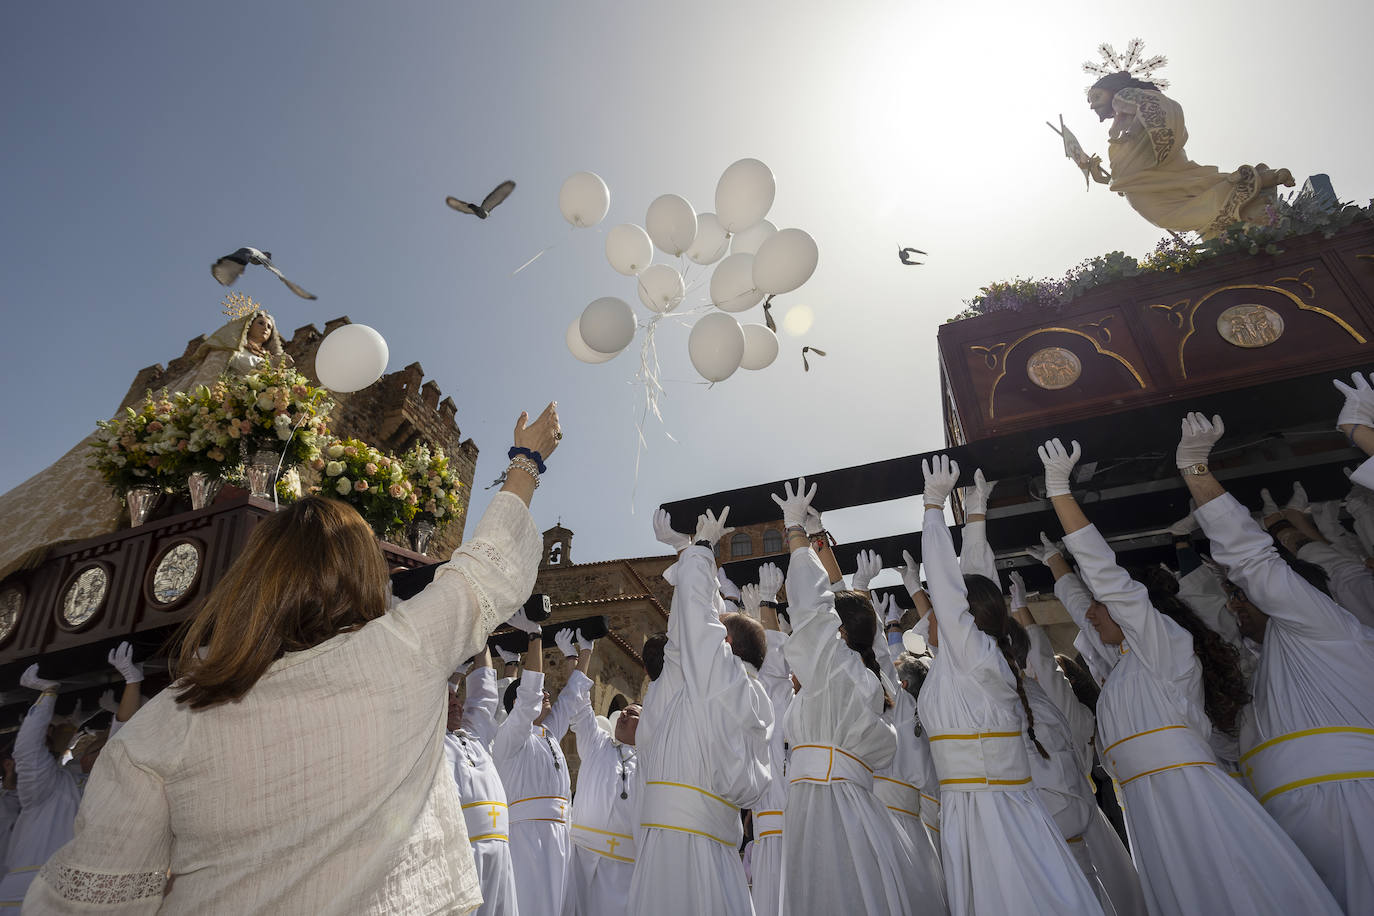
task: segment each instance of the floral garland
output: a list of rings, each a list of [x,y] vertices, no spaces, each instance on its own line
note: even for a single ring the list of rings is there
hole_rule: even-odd
[[[107,421],[99,421],[89,449],[90,466],[99,472],[108,485],[122,498],[129,489],[142,486],[167,487],[176,477],[174,466],[180,454],[179,444],[185,434],[175,423],[176,406],[165,390],[155,397],[151,391],[147,392],[144,403],[136,409],[131,407]]]
[[[357,439],[336,439],[323,446],[320,456],[311,461],[311,468],[320,474],[320,483],[310,488],[312,493],[342,499],[351,504],[380,536],[401,535],[419,512],[419,499],[400,459]]]
[[[450,459],[439,446],[432,450],[423,443],[419,443],[406,452],[400,460],[413,490],[419,500],[419,519],[433,523],[436,531],[441,530],[462,513],[464,508],[459,492],[464,484],[453,472],[450,466]]]

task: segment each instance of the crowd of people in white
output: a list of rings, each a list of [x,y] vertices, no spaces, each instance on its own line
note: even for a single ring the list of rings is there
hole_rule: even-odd
[[[388,601],[385,569],[367,528],[348,508],[308,498],[266,520],[191,628],[178,658],[180,679],[138,709],[139,672],[125,646],[110,656],[129,684],[103,752],[93,738],[60,767],[63,740],[51,725],[55,685],[30,668],[23,684],[41,692],[16,739],[2,902],[34,912],[104,912],[597,914],[1268,914],[1374,913],[1374,457],[1353,471],[1347,529],[1339,502],[1310,505],[1300,484],[1282,509],[1267,494],[1257,516],[1226,492],[1207,464],[1223,420],[1188,414],[1175,455],[1195,510],[1172,528],[1178,565],[1128,573],[1074,498],[1070,482],[1081,448],[1053,438],[1038,449],[1048,496],[1065,535],[1026,548],[1053,573],[1055,594],[1078,625],[1078,660],[1055,655],[1014,572],[1005,598],[986,533],[990,483],[978,471],[965,492],[961,556],[944,516],[960,468],[944,454],[925,462],[920,566],[907,553],[901,574],[921,619],[904,634],[901,609],[868,589],[884,562],[865,551],[846,586],[804,479],[775,496],[787,530],[787,572],[765,563],[755,583],[736,589],[716,567],[729,510],[707,511],[688,536],[660,509],[654,534],[678,554],[664,576],[674,590],[667,634],[644,645],[650,683],[642,699],[600,724],[591,704],[592,641],[563,628],[554,639],[574,669],[555,702],[545,689],[540,629],[516,612],[532,589],[540,544],[527,504],[561,433],[553,404],[535,423],[516,423],[517,458],[474,535],[415,598]],[[1336,424],[1368,455],[1374,455],[1374,390],[1358,375]],[[522,662],[502,649],[499,673],[486,646],[492,630],[511,619],[531,636]],[[1107,771],[1124,815],[1125,843],[1096,799],[1093,767]],[[559,741],[574,731],[580,765],[575,793]]]

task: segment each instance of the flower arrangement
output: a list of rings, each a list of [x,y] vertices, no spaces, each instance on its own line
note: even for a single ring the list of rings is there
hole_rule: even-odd
[[[323,496],[341,498],[353,505],[379,536],[394,536],[402,533],[419,512],[419,499],[400,459],[380,451],[359,439],[337,439],[324,444],[310,465],[320,476],[320,483],[311,491]]]
[[[222,414],[221,420],[229,421],[223,430],[230,440],[238,440],[245,455],[258,451],[279,453],[285,448],[284,467],[304,464],[317,459],[323,437],[327,435],[326,419],[333,406],[324,389],[313,387],[305,376],[288,366],[270,366],[240,377],[231,377],[217,383],[215,392],[221,397],[210,396],[210,417]]]
[[[131,488],[149,485],[164,490],[176,481],[175,469],[183,451],[178,447],[185,437],[174,402],[165,390],[156,396],[149,390],[139,408],[131,407],[107,421],[99,421],[89,449],[90,466],[98,471],[107,484],[121,496]]]
[[[436,530],[441,530],[462,513],[464,508],[459,492],[464,485],[450,468],[450,459],[441,448],[431,449],[423,443],[419,443],[406,452],[400,460],[413,491],[418,498],[419,518],[434,524]]]

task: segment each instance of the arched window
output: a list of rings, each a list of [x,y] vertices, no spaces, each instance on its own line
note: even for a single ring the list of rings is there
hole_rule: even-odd
[[[563,550],[563,546],[561,542],[554,542],[550,547],[547,562],[551,566],[561,564]]]
[[[739,532],[732,536],[730,543],[730,553],[732,559],[751,556],[753,551],[752,542],[748,534],[743,532]]]
[[[763,554],[773,554],[783,552],[783,541],[781,532],[771,528],[764,533],[763,542]]]

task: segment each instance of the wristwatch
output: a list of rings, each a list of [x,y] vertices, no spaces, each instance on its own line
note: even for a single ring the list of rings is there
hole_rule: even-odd
[[[1201,476],[1209,473],[1209,466],[1205,463],[1198,463],[1180,469],[1183,474],[1195,476]]]

